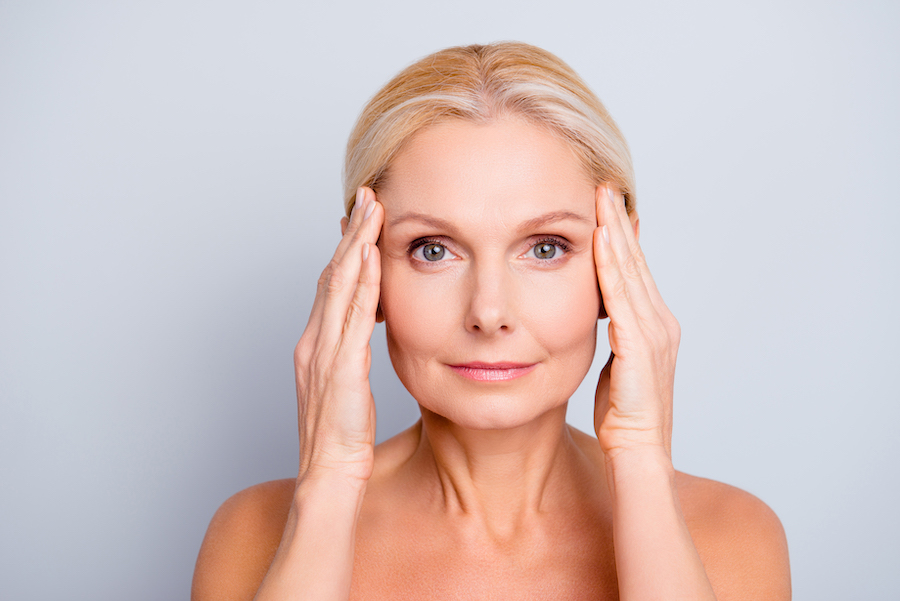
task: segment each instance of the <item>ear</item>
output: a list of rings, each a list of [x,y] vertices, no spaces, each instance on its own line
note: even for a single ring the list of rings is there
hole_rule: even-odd
[[[341,235],[344,236],[346,232],[347,228],[349,224],[349,218],[345,216],[341,218],[340,222],[341,228]]]

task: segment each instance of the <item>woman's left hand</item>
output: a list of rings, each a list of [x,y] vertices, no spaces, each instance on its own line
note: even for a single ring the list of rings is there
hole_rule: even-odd
[[[608,327],[611,352],[609,360],[601,372],[595,399],[594,427],[602,448],[609,458],[629,449],[660,448],[671,458],[672,406],[675,364],[680,337],[680,326],[663,301],[651,276],[638,242],[634,226],[627,214],[623,197],[608,184],[596,189],[596,207],[599,226],[594,234],[594,253],[598,279],[606,312],[611,320]]]

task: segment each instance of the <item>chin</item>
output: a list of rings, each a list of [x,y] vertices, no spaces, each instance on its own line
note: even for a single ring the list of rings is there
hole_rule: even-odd
[[[439,400],[425,396],[418,401],[423,413],[427,411],[443,418],[458,427],[476,431],[509,430],[525,426],[544,416],[555,409],[563,408],[561,414],[565,419],[565,410],[569,397],[562,398],[554,402],[536,403],[535,395],[524,399],[521,395],[485,394],[449,394],[445,391]]]

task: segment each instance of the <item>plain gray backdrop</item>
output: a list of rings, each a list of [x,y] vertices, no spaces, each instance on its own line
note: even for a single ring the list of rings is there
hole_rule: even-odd
[[[368,97],[407,63],[445,46],[514,38],[543,46],[570,63],[602,98],[628,138],[635,158],[644,249],[664,297],[684,328],[676,388],[675,467],[748,489],[780,515],[789,540],[796,600],[897,599],[900,526],[898,351],[898,162],[900,158],[900,3],[887,1],[617,2],[250,2],[194,1],[64,2],[0,1],[0,586],[6,599],[187,599],[195,557],[212,512],[230,495],[257,482],[296,475],[297,449],[292,354],[314,298],[315,281],[339,239],[341,155],[352,124]],[[372,373],[380,441],[414,422],[418,410],[391,370],[379,326]],[[590,432],[593,387],[608,346],[602,341],[592,372],[570,404],[570,422]]]

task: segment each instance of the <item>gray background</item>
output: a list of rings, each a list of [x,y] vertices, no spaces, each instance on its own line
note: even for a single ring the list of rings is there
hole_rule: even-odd
[[[572,64],[601,96],[631,142],[636,164],[644,248],[662,291],[684,329],[676,397],[675,460],[680,469],[744,487],[776,509],[788,533],[796,599],[897,599],[900,396],[897,391],[898,207],[900,4],[891,2],[501,2],[232,3],[234,2],[0,2],[0,587],[7,599],[186,599],[196,554],[211,514],[228,495],[257,482],[295,474],[297,450],[292,355],[313,299],[315,280],[339,239],[341,152],[361,105],[395,72],[421,55],[452,44],[518,39],[544,46]],[[415,421],[416,408],[391,371],[381,329],[376,331],[373,374],[381,440]],[[588,431],[597,365],[571,404],[571,422]]]

